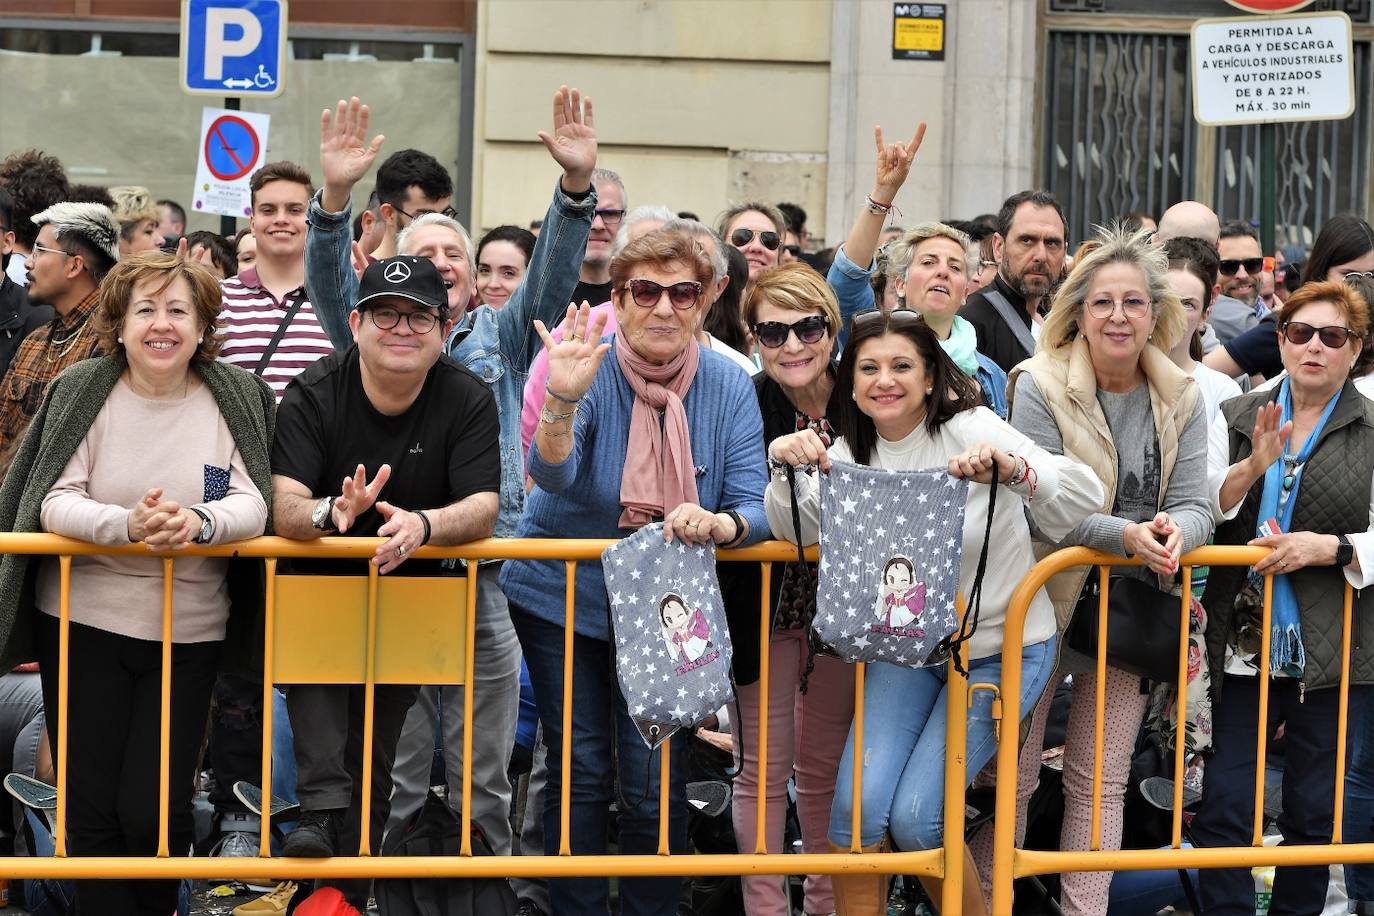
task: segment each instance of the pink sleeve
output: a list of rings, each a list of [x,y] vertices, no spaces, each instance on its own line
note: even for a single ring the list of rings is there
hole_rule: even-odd
[[[528,454],[538,422],[539,415],[545,399],[544,390],[548,375],[548,349],[542,347],[531,364],[525,388],[521,418],[522,459]],[[555,329],[553,333],[558,336],[559,330]]]

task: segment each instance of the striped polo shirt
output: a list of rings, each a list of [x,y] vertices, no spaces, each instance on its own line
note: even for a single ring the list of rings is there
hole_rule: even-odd
[[[220,360],[253,373],[295,298],[307,296],[303,286],[292,291],[280,302],[266,289],[262,287],[255,266],[222,281],[223,301],[219,326],[223,342],[219,355]],[[333,352],[333,346],[315,314],[311,303],[307,299],[297,312],[262,374],[280,400],[289,381],[318,359]]]

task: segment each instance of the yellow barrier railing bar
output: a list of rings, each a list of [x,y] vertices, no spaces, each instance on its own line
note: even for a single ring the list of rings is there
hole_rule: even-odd
[[[1272,596],[1272,577],[1265,577],[1263,596],[1263,613],[1261,625],[1261,635],[1260,668],[1257,676],[1259,692],[1258,704],[1257,747],[1255,774],[1255,803],[1252,834],[1252,846],[1262,845],[1264,783],[1266,768],[1265,764],[1268,738],[1268,704],[1270,681],[1271,642],[1270,615]]]
[[[259,856],[265,858],[271,857],[271,820],[273,815],[272,768],[275,696],[274,667],[272,661],[275,657],[275,605],[277,561],[274,557],[265,560],[266,585],[264,635],[263,711],[263,726]]]
[[[768,740],[768,721],[772,618],[773,612],[771,597],[771,563],[764,563],[760,565],[761,573],[760,648],[759,686],[758,761],[757,765],[759,782],[757,792],[755,854],[767,854],[766,831]],[[743,766],[743,756],[741,752],[740,770]]]
[[[376,647],[379,578],[378,567],[370,562],[368,568],[367,617],[367,650],[365,658],[364,709],[361,757],[361,769],[362,775],[359,856],[371,856],[370,844],[373,770],[373,747],[375,736],[374,717],[375,709]]]
[[[170,719],[171,714],[172,629],[173,623],[173,575],[174,559],[165,556],[162,561],[163,585],[161,676],[160,695],[160,727],[159,807],[159,835],[157,856],[166,858],[169,854]]]
[[[1175,744],[1173,802],[1171,821],[1171,846],[1176,849],[1182,848],[1182,825],[1187,711],[1188,707],[1188,665],[1190,645],[1192,582],[1193,567],[1184,566],[1183,573],[1180,619],[1180,643],[1179,650],[1177,692],[1175,704],[1174,740]]]
[[[478,563],[470,561],[467,565],[466,623],[466,643],[464,647],[464,683],[463,718],[464,723],[463,742],[463,756],[461,830],[460,855],[471,856],[472,745],[473,741],[474,690],[476,605],[478,585]]]
[[[862,846],[861,826],[862,810],[862,789],[864,752],[864,728],[863,713],[865,698],[866,664],[859,662],[854,665],[855,673],[855,710],[853,727],[852,781],[853,785],[851,803],[851,837],[850,852],[859,853]]]
[[[1347,717],[1349,704],[1350,672],[1350,655],[1352,640],[1353,591],[1347,582],[1343,596],[1342,629],[1342,650],[1339,686],[1336,763],[1332,845],[1342,845],[1342,828],[1344,813],[1344,789],[1346,774],[1346,759],[1348,726]]]
[[[67,713],[69,702],[70,600],[71,555],[60,555],[59,560],[60,590],[59,606],[58,741],[56,764],[56,781],[57,803],[54,837],[56,858],[67,856],[66,839],[66,779],[69,739],[69,726]]]
[[[576,562],[568,559],[566,567],[565,602],[566,613],[564,643],[563,688],[560,793],[560,831],[559,856],[571,856],[570,841],[571,750],[572,732],[573,671],[575,627],[575,590]]]
[[[667,856],[671,852],[669,844],[670,805],[669,789],[671,777],[670,766],[671,753],[670,748],[673,735],[668,737],[659,745],[660,765],[659,831],[658,855]]]
[[[1105,716],[1105,696],[1109,593],[1109,575],[1106,566],[1099,568],[1100,583],[1099,594],[1096,671],[1094,742],[1099,751],[1094,757],[1092,787],[1092,798],[1090,808],[1091,824],[1089,850],[1101,850],[1101,815],[1102,757],[1101,750],[1104,740]]]
[[[968,697],[966,677],[957,670],[955,658],[966,659],[967,646],[960,643],[947,663],[947,717],[944,798],[944,839],[940,861],[942,882],[941,891],[942,900],[940,913],[945,914],[958,914],[962,912],[965,845],[963,825],[965,807]],[[960,598],[960,620],[968,611]]]

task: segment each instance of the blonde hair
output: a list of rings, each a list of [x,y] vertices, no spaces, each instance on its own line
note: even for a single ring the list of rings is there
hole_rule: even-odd
[[[1097,227],[1097,237],[1082,245],[1076,253],[1074,267],[1055,293],[1039,337],[1038,350],[1054,350],[1071,344],[1077,336],[1082,323],[1084,303],[1096,272],[1107,265],[1121,263],[1136,267],[1144,277],[1156,324],[1148,342],[1166,354],[1186,329],[1186,317],[1180,300],[1167,284],[1168,257],[1162,246],[1152,244],[1149,229],[1133,230],[1117,222],[1109,227]]]
[[[807,264],[796,262],[769,269],[761,273],[751,288],[743,306],[744,321],[751,327],[756,323],[759,308],[765,300],[778,307],[801,312],[809,312],[818,308],[824,313],[831,338],[835,337],[840,329],[840,310],[834,293],[823,277]]]
[[[980,258],[969,236],[960,230],[940,222],[928,221],[916,225],[885,246],[886,263],[885,271],[889,279],[904,281],[918,246],[931,238],[946,238],[958,244],[965,254],[965,276],[969,276],[974,272],[972,268],[973,261]]]
[[[115,203],[113,213],[121,225],[121,235],[125,241],[129,241],[137,224],[149,218],[155,222],[160,220],[160,213],[148,189],[140,186],[109,187],[108,192]]]

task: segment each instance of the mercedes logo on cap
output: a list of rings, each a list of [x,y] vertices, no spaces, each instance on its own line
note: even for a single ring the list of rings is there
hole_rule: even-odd
[[[406,264],[400,261],[394,261],[386,267],[384,274],[384,278],[391,283],[402,283],[411,278],[411,270]]]

